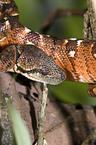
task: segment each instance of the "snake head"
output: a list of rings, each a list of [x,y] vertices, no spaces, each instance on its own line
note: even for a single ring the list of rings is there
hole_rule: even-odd
[[[14,68],[17,73],[20,73],[30,79],[33,80],[41,82],[48,84],[50,84],[55,85],[60,83],[65,80],[66,76],[65,71],[60,68],[59,67],[55,62],[53,58],[49,56],[44,52],[35,46],[31,45],[15,45],[17,54],[17,57],[16,62]]]

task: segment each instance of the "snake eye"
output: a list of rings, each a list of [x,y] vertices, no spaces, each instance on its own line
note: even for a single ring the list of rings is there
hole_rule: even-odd
[[[48,73],[48,71],[44,70],[43,72],[42,70],[42,75],[47,75]]]

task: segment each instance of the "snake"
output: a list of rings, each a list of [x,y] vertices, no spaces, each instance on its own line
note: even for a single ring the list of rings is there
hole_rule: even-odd
[[[14,0],[0,0],[0,71],[10,72],[14,72],[19,73],[23,75],[29,79],[48,84],[55,85],[59,84],[65,80],[70,81],[72,81],[88,83],[88,94],[91,96],[96,97],[96,40],[82,39],[72,38],[68,39],[53,37],[49,35],[46,35],[40,34],[29,29],[25,26],[20,23],[19,20],[19,13],[18,8]]]

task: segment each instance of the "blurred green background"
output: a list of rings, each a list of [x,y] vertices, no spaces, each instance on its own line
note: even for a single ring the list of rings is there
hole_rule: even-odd
[[[30,29],[34,31],[38,31],[39,33],[39,30],[45,19],[48,14],[55,8],[74,9],[86,9],[87,7],[87,0],[15,0],[18,6],[20,15],[19,20],[20,22]],[[87,89],[88,84],[86,84],[78,82],[70,82],[66,81],[56,86],[49,86],[49,88],[54,95],[60,100],[67,103],[78,103],[91,105],[95,105],[96,103],[96,98],[90,98],[92,97],[88,96]],[[56,20],[48,32],[48,34],[52,35],[53,36],[67,38],[83,38],[83,17],[79,16],[72,16],[65,18],[63,17]]]

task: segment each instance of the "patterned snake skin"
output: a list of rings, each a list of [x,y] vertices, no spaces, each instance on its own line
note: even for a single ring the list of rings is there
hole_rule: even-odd
[[[78,40],[74,38],[69,39],[65,39],[53,37],[46,35],[39,34],[38,32],[34,32],[30,30],[29,29],[18,22],[19,15],[17,6],[13,0],[0,0],[0,53],[0,71],[14,71],[23,75],[29,78],[30,79],[35,80],[41,82],[45,82],[48,84],[58,84],[65,80],[77,81],[87,83],[89,83],[88,90],[89,95],[94,96],[96,96],[96,41],[92,40]]]

